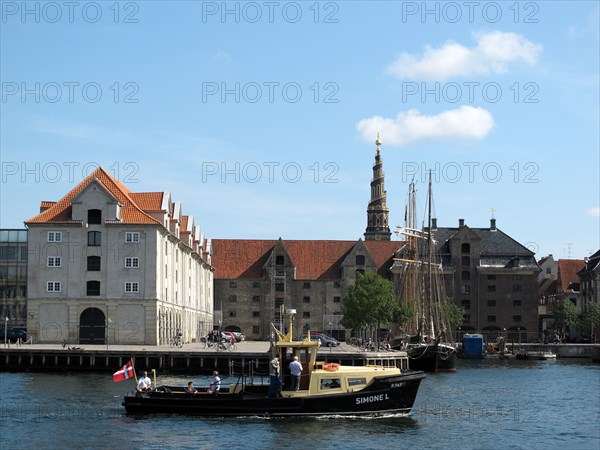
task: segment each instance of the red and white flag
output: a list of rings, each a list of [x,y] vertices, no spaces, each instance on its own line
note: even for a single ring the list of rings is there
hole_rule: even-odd
[[[129,361],[129,362],[116,372],[113,374],[113,378],[115,382],[118,382],[126,380],[130,378],[134,377],[134,370],[133,366],[132,361]]]

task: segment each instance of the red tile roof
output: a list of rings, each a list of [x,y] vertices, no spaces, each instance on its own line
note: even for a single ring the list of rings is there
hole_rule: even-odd
[[[130,190],[119,181],[114,178],[101,167],[99,167],[61,199],[53,204],[46,210],[34,217],[25,221],[26,224],[37,223],[51,223],[80,222],[72,220],[71,207],[72,200],[92,182],[95,180],[99,183],[119,201],[121,205],[120,212],[120,221],[117,223],[134,224],[155,224],[159,223],[145,212],[135,201]],[[51,202],[43,202],[43,204],[51,205]]]
[[[163,196],[164,192],[144,192],[140,193],[130,193],[130,197],[134,200],[137,205],[145,211],[150,212],[161,211]]]
[[[337,279],[341,278],[341,263],[359,241],[305,240],[283,240],[282,244],[296,268],[296,279],[303,280],[314,280]],[[238,240],[212,239],[212,264],[215,268],[215,278],[224,279],[249,278],[263,278],[263,268],[271,254],[272,249],[279,242],[275,240]],[[395,251],[403,244],[399,241],[366,241],[364,244],[376,263],[379,273],[384,275],[392,265],[392,261]]]
[[[563,292],[571,292],[572,290],[570,287],[571,283],[580,283],[580,279],[577,273],[585,267],[585,260],[566,259],[568,260],[558,260],[558,278],[560,285],[559,289]]]

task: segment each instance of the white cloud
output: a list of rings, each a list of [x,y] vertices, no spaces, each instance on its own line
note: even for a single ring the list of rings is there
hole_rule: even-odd
[[[216,53],[211,56],[211,59],[222,62],[228,63],[232,61],[232,58],[228,53],[221,50],[218,50]]]
[[[457,109],[445,111],[435,115],[422,115],[417,109],[411,109],[405,112],[401,112],[394,118],[386,118],[379,116],[364,119],[357,123],[356,127],[360,134],[360,138],[370,143],[379,131],[386,144],[402,146],[417,141],[429,139],[482,139],[494,128],[494,121],[491,113],[484,108],[467,106],[462,106]]]
[[[600,217],[600,207],[595,207],[588,209],[586,212],[587,215],[591,217]]]
[[[496,31],[488,33],[476,33],[474,37],[477,43],[476,47],[470,48],[449,40],[442,46],[436,49],[426,45],[423,55],[416,57],[408,53],[404,53],[387,68],[387,72],[401,79],[420,79],[441,81],[451,78],[507,72],[509,63],[522,61],[531,67],[537,63],[539,56],[543,49],[541,45],[533,43],[520,34]]]

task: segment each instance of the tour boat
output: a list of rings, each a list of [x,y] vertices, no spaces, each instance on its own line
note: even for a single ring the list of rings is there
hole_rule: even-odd
[[[300,379],[299,390],[277,389],[277,396],[269,397],[269,385],[260,383],[255,384],[249,376],[241,375],[235,383],[223,384],[217,394],[212,394],[203,389],[194,394],[186,393],[183,387],[159,386],[146,393],[133,391],[125,395],[123,404],[128,414],[172,413],[205,416],[355,416],[408,415],[413,407],[420,383],[425,377],[424,372],[408,370],[408,356],[400,360],[402,367],[387,367],[378,365],[358,366],[346,366],[316,360],[320,341],[310,340],[310,335],[304,340],[294,341],[292,337],[292,317],[296,310],[288,310],[289,320],[288,333],[284,335],[275,329],[278,339],[274,345],[272,357],[278,356],[282,366],[294,356],[298,356],[303,368]]]

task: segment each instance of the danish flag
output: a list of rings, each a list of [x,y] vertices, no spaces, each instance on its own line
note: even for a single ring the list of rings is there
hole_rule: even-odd
[[[133,366],[132,361],[129,361],[129,362],[116,372],[113,374],[113,378],[115,382],[118,382],[126,380],[133,377],[134,375],[134,370]]]

